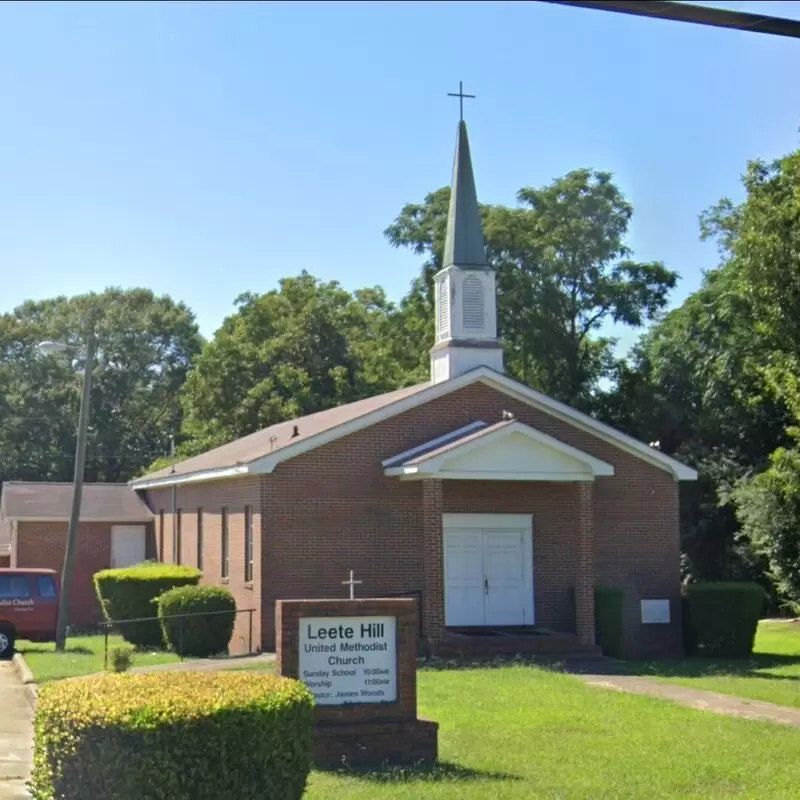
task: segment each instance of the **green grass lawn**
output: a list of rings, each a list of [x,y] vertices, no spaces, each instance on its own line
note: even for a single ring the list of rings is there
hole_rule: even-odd
[[[528,798],[591,800],[629,798],[797,798],[800,779],[800,729],[743,720],[685,708],[668,702],[589,687],[573,676],[528,666],[509,666],[492,669],[424,670],[419,671],[420,714],[440,722],[440,767],[432,772],[398,771],[365,775],[313,772],[306,800],[420,800],[467,798],[471,800],[512,800]]]
[[[758,629],[753,655],[750,659],[732,660],[692,659],[646,662],[630,662],[623,667],[624,671],[668,682],[800,708],[800,623],[782,622],[761,622]]]
[[[21,640],[17,642],[16,649],[23,655],[38,683],[99,672],[104,670],[104,636],[69,637],[67,641],[66,653],[56,653],[54,643],[37,643]],[[132,666],[138,667],[178,661],[178,657],[173,653],[163,652],[136,652],[133,656]],[[124,641],[121,636],[111,635],[109,639],[109,653],[113,647],[123,645]]]

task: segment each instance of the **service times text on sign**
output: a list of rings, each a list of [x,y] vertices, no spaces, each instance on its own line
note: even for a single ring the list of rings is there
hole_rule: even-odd
[[[397,698],[396,618],[387,616],[300,618],[299,676],[314,694],[318,705],[338,705],[356,703],[376,703],[395,702]]]

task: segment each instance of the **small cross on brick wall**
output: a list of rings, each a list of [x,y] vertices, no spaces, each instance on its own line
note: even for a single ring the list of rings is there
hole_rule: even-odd
[[[344,585],[348,585],[350,590],[350,598],[351,600],[355,599],[355,586],[363,583],[363,581],[354,579],[354,571],[350,569],[349,576],[349,580],[341,582]]]

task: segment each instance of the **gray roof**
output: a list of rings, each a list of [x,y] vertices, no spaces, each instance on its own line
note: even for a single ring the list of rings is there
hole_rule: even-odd
[[[185,475],[246,464],[275,452],[283,448],[341,425],[420,392],[430,386],[430,382],[425,382],[295,419],[276,424],[176,464],[173,472],[171,468],[166,468],[134,480],[131,485],[135,488],[138,481]]]
[[[66,520],[70,517],[73,494],[73,485],[69,483],[25,482],[5,482],[0,497],[0,517],[9,520],[41,519]],[[80,520],[84,521],[133,522],[147,522],[154,516],[143,500],[125,484],[88,483],[83,486]]]
[[[390,458],[383,462],[383,467],[395,467],[418,463],[421,460],[439,452],[447,449],[452,445],[459,445],[478,434],[483,432],[488,428],[494,430],[496,426],[490,426],[485,422],[480,420],[450,432]]]
[[[482,223],[478,204],[466,126],[462,119],[458,126],[457,143],[455,152],[443,263],[443,269],[450,266],[488,269]]]

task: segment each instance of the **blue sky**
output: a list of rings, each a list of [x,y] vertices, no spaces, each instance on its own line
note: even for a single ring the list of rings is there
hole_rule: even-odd
[[[419,268],[419,258],[388,246],[381,232],[404,205],[449,182],[458,104],[445,96],[461,81],[479,97],[466,106],[479,195],[483,202],[511,204],[521,185],[541,185],[576,167],[610,170],[636,209],[629,240],[639,259],[661,259],[683,276],[672,302],[679,303],[716,261],[715,246],[698,242],[697,214],[723,195],[740,197],[739,178],[749,158],[779,156],[798,146],[800,119],[800,41],[527,2],[417,3],[21,3],[0,4],[0,276],[0,312],[28,299],[101,290],[108,285],[143,285],[186,301],[195,311],[204,335],[211,335],[243,291],[263,292],[304,268],[325,279],[337,279],[349,289],[381,283],[398,300]],[[800,2],[724,2],[715,5],[800,18]]]

